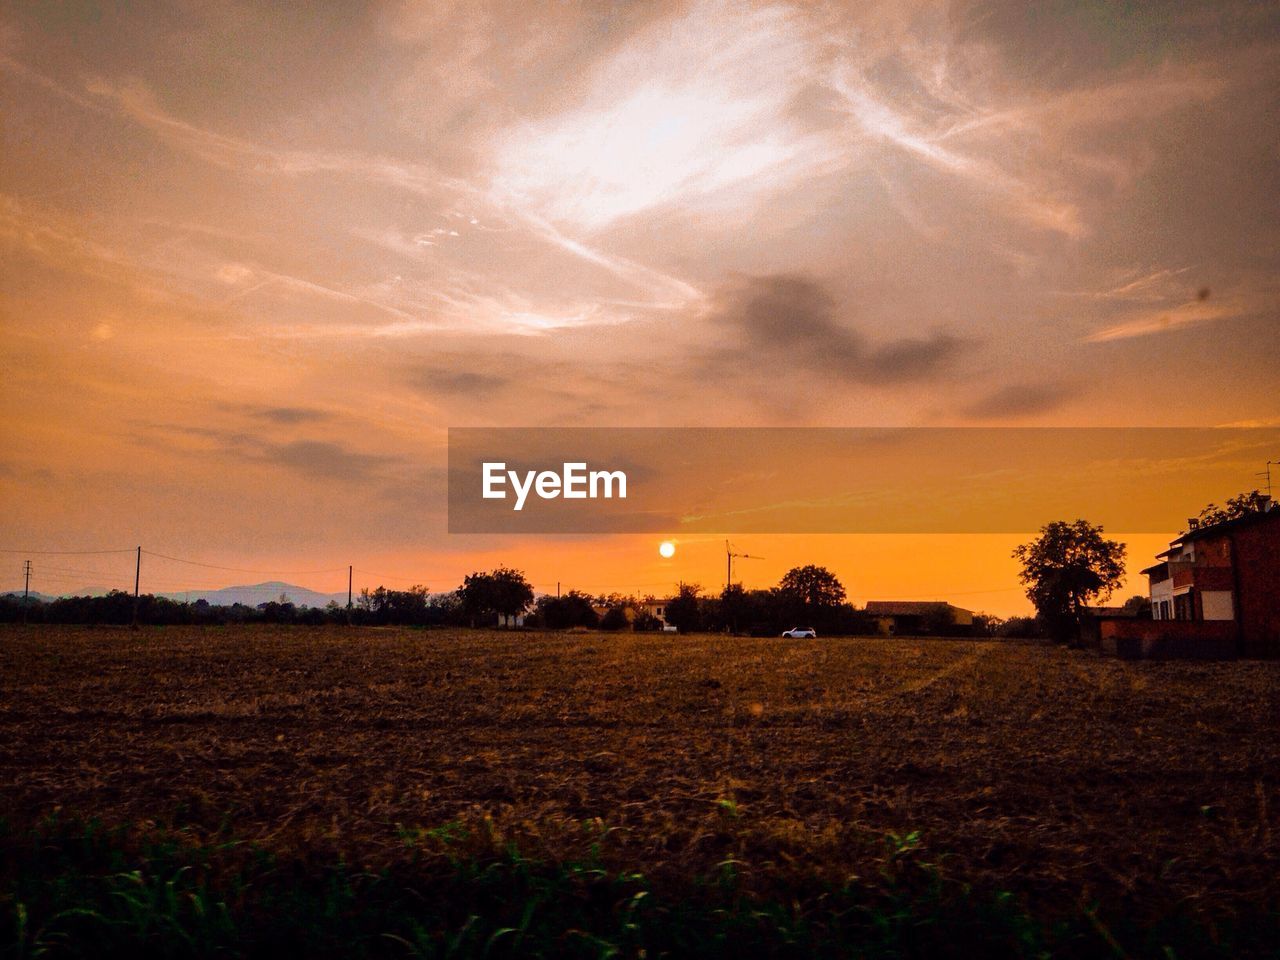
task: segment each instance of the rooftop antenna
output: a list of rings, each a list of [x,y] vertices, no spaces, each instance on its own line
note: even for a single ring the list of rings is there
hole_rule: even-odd
[[[735,558],[746,559],[765,559],[765,558],[744,553],[735,552],[730,542],[726,539],[725,543],[726,549],[726,589],[733,584],[733,563]]]
[[[1280,461],[1275,461],[1267,460],[1264,472],[1254,475],[1260,478],[1265,478],[1266,482],[1268,499],[1272,497],[1272,489],[1271,466],[1276,465],[1280,465]]]

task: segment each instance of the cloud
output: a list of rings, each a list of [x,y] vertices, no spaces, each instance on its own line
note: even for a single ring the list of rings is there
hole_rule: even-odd
[[[367,478],[379,468],[394,462],[392,458],[354,452],[336,443],[325,441],[303,440],[280,444],[265,443],[260,447],[259,458],[316,479],[351,481]]]
[[[812,64],[820,57],[818,33],[800,12],[781,5],[743,6],[716,2],[695,3],[677,20],[665,19],[642,31],[585,77],[570,107],[548,118],[512,126],[495,140],[491,190],[495,197],[555,222],[595,232],[617,221],[661,207],[689,207],[731,190],[736,203],[766,196],[843,160],[846,151],[831,131],[808,130],[792,110],[817,80]]]
[[[248,407],[245,411],[255,418],[283,425],[291,425],[320,422],[328,419],[332,416],[329,412],[314,408],[292,407],[265,407]]]
[[[213,427],[141,423],[145,431],[134,437],[135,442],[189,455],[204,460],[226,458],[240,462],[278,466],[310,479],[351,483],[377,479],[389,468],[405,466],[406,462],[397,457],[359,452],[335,441],[302,439],[280,443],[246,432]],[[262,408],[268,419],[294,423],[307,422],[310,412],[291,408]],[[197,446],[183,446],[173,441],[175,436],[195,439]],[[283,414],[283,420],[273,417],[272,413]],[[288,419],[301,414],[301,419]]]
[[[1077,393],[1076,388],[1063,384],[1012,384],[999,388],[961,409],[963,415],[972,419],[1012,418],[1042,413],[1058,408]]]
[[[460,365],[452,367],[432,366],[421,367],[413,371],[409,379],[414,389],[431,396],[473,398],[479,401],[509,385],[516,379],[515,375],[474,369],[476,358],[472,358],[469,369]]]
[[[445,207],[462,203],[475,206],[488,217],[518,223],[531,237],[611,274],[646,299],[644,307],[673,310],[701,297],[700,291],[685,281],[564,234],[509,191],[484,191],[463,178],[445,175],[432,165],[369,153],[287,149],[215,131],[184,120],[165,111],[150,88],[138,80],[90,79],[84,86],[91,100],[2,56],[0,68],[30,76],[78,104],[100,112],[113,111],[144,128],[172,148],[194,156],[210,164],[230,170],[286,176],[329,174],[366,184],[381,185]],[[408,315],[399,305],[290,275],[258,270],[263,279],[240,293],[254,292],[271,283],[375,307],[405,322],[388,326],[390,335],[421,332],[440,324]],[[240,284],[249,268],[237,263],[223,266],[216,275],[225,283]],[[352,234],[383,245],[396,240],[393,232],[354,228]],[[435,231],[455,238],[461,234],[455,230]]]
[[[969,341],[939,331],[925,337],[903,338],[872,345],[862,333],[837,320],[837,305],[830,293],[816,280],[796,273],[753,277],[723,293],[709,315],[713,325],[736,340],[746,341],[741,348],[722,348],[711,355],[715,366],[757,373],[764,369],[780,372],[797,368],[849,381],[869,383],[909,381],[935,375],[963,352]]]
[[[1098,343],[1156,334],[1216,321],[1246,316],[1255,310],[1255,306],[1240,297],[1214,302],[1198,296],[1191,300],[1163,308],[1145,309],[1126,314],[1122,320],[1095,331],[1084,338],[1085,343]]]

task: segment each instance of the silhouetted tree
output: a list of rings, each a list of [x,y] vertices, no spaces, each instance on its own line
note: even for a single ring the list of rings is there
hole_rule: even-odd
[[[733,633],[737,633],[748,620],[750,616],[750,602],[744,587],[740,584],[728,584],[721,593],[718,612],[719,626]]]
[[[700,599],[701,589],[700,585],[681,582],[678,586],[677,595],[666,604],[664,618],[666,622],[673,625],[682,633],[692,632],[702,628],[702,615]]]
[[[1036,617],[1015,616],[1006,619],[995,628],[995,635],[1002,638],[1019,639],[1029,639],[1043,637],[1043,631],[1042,626]]]
[[[534,600],[533,589],[520,571],[508,568],[498,568],[488,573],[479,572],[468,575],[458,590],[458,594],[463,610],[474,625],[477,618],[495,615],[514,617],[524,612]]]
[[[1006,621],[1002,618],[996,615],[978,612],[973,615],[972,635],[991,637],[996,635]]]
[[[1139,618],[1151,619],[1151,601],[1147,596],[1135,595],[1129,598],[1123,605],[1123,610],[1134,613]]]
[[[773,592],[777,615],[789,626],[809,626],[824,632],[841,629],[836,622],[843,619],[840,614],[845,604],[845,589],[836,576],[823,566],[806,565],[793,568],[785,574]]]
[[[561,597],[545,595],[537,599],[536,605],[537,615],[542,626],[551,629],[566,629],[574,627],[596,627],[599,621],[590,596],[571,589]]]
[[[1044,526],[1035,540],[1017,547],[1012,554],[1023,565],[1019,580],[1027,586],[1026,594],[1035,607],[1038,617],[1052,638],[1062,643],[1077,637],[1081,612],[1089,601],[1096,598],[1107,599],[1123,580],[1126,546],[1120,542],[1103,538],[1103,528],[1080,519],[1073,522],[1055,521]]]
[[[627,607],[620,605],[610,607],[600,619],[599,628],[606,631],[618,631],[626,629],[630,625],[627,615]]]
[[[1243,493],[1228,499],[1223,508],[1211,503],[1201,510],[1197,518],[1199,526],[1204,527],[1262,512],[1267,508],[1270,498],[1256,489],[1247,493]]]
[[[781,597],[811,611],[831,610],[844,602],[846,595],[844,587],[835,575],[824,567],[811,565],[794,568],[787,572],[779,583],[777,590]]]

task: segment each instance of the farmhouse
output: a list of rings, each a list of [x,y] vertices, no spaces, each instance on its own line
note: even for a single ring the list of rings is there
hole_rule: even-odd
[[[944,601],[867,601],[865,612],[876,622],[879,633],[886,636],[923,634],[944,634],[956,627],[971,627],[973,623],[973,612],[954,606]]]
[[[663,631],[672,631],[676,629],[666,621],[666,609],[671,599],[649,599],[641,602],[636,606],[627,605],[622,609],[629,628],[633,629],[637,618],[644,614],[656,620]],[[593,604],[592,608],[598,618],[602,618],[611,610],[610,606],[603,604]]]
[[[1280,506],[1266,499],[1261,510],[1209,526],[1189,522],[1189,531],[1171,542],[1169,548],[1156,556],[1158,562],[1142,571],[1148,578],[1153,620],[1104,622],[1101,627],[1103,647],[1110,652],[1139,656],[1215,656],[1280,657]]]
[[[661,630],[670,631],[675,629],[666,619],[667,608],[672,599],[666,599],[649,599],[641,603],[641,608],[643,612],[656,619],[661,625]]]

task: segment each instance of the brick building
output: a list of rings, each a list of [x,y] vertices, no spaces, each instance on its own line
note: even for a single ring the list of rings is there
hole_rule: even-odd
[[[1148,577],[1153,620],[1130,624],[1105,624],[1102,640],[1139,642],[1147,647],[1182,644],[1190,649],[1199,644],[1203,651],[1252,657],[1280,657],[1280,505],[1267,501],[1261,511],[1221,523],[1193,527],[1171,543],[1169,549],[1158,555],[1158,562],[1142,571]]]

